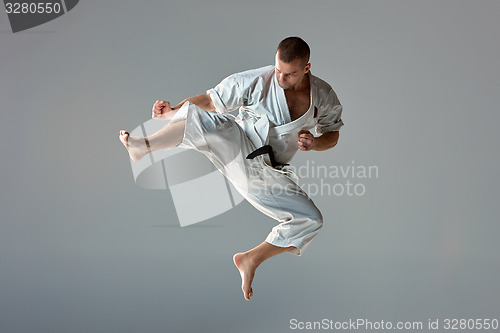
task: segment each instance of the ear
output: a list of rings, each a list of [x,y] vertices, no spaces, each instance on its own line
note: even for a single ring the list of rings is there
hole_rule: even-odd
[[[309,62],[308,65],[307,63],[304,69],[305,71],[305,75],[306,74],[309,72],[311,65]]]

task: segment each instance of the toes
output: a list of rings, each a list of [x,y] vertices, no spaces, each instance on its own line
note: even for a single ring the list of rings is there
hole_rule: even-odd
[[[125,146],[128,150],[128,141],[129,133],[123,130],[120,131],[119,139]]]
[[[251,287],[250,288],[248,291],[243,288],[242,289],[244,294],[244,298],[247,300],[251,300],[250,299],[253,295],[253,291]]]

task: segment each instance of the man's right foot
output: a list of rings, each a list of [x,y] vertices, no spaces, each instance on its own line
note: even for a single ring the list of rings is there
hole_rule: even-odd
[[[253,291],[251,287],[255,272],[256,268],[257,268],[247,253],[238,253],[233,256],[233,261],[240,273],[242,281],[242,285],[241,285],[245,300],[249,300],[253,295]]]
[[[145,138],[130,137],[129,133],[125,130],[121,130],[120,133],[119,138],[128,151],[131,159],[135,161],[141,160],[149,151],[146,145]]]

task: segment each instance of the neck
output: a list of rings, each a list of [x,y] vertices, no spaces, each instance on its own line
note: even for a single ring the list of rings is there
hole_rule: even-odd
[[[302,79],[296,86],[286,89],[284,90],[286,91],[293,92],[297,92],[297,91],[309,89],[310,86],[309,73],[310,72],[306,73]]]

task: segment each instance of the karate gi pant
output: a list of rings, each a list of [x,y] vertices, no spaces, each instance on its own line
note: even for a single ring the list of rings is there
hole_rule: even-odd
[[[279,247],[295,247],[289,252],[300,256],[321,228],[323,219],[321,213],[310,198],[292,178],[288,172],[274,168],[266,162],[263,154],[252,159],[246,159],[246,156],[257,148],[231,114],[227,115],[222,115],[215,112],[208,112],[187,101],[177,112],[170,122],[174,122],[182,119],[186,120],[184,135],[182,140],[178,147],[197,150],[207,156],[217,168],[234,186],[243,197],[256,208],[263,213],[279,222],[266,237],[265,241]]]

